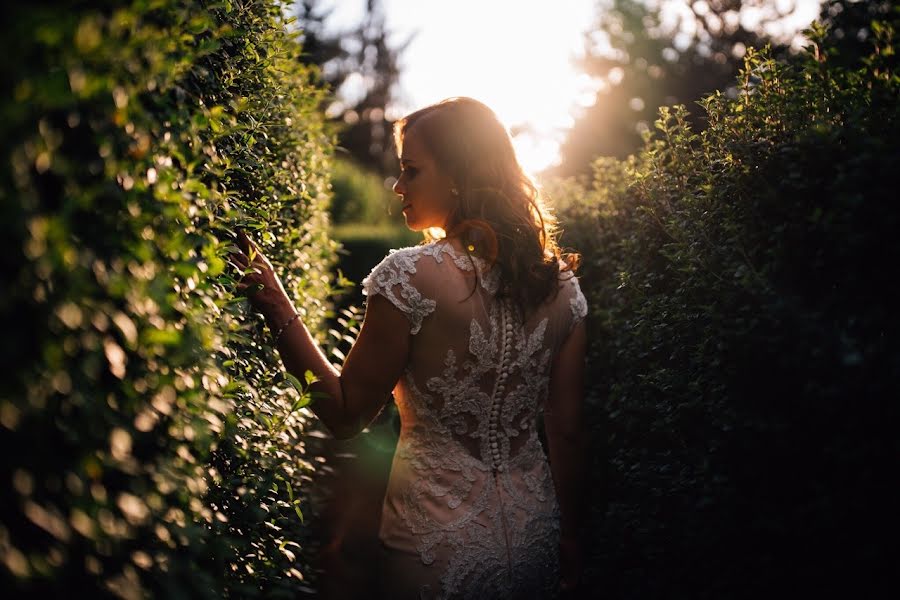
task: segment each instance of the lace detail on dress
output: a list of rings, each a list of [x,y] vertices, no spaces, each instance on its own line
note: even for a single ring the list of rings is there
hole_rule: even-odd
[[[498,374],[494,382],[494,388],[490,399],[491,411],[489,415],[488,439],[492,470],[499,471],[503,470],[502,458],[497,431],[501,405],[507,379],[509,375],[510,360],[513,331],[512,318],[510,314],[511,310],[507,301],[501,301],[500,306],[500,320],[499,327],[501,339],[499,345],[500,352],[497,370]]]
[[[587,302],[582,292],[577,278],[573,275],[570,279],[571,283],[574,289],[574,293],[569,302],[573,317],[572,327],[583,319],[587,315],[588,309]]]
[[[371,272],[362,282],[363,294],[369,297],[376,293],[383,295],[395,306],[407,315],[411,323],[410,333],[414,335],[419,332],[423,319],[435,309],[436,304],[434,300],[423,297],[417,288],[410,283],[410,275],[416,274],[416,262],[429,252],[419,249],[427,247],[414,247],[394,250],[378,265]]]
[[[493,269],[489,268],[487,261],[479,257],[472,255],[458,255],[448,243],[449,252],[453,255],[454,262],[461,270],[470,271],[474,268],[478,277],[479,282],[489,294],[495,295],[499,288],[500,278],[499,273],[499,269]]]
[[[398,385],[397,400],[402,426],[385,501],[381,537],[389,547],[418,555],[423,569],[432,569],[431,587],[419,585],[421,597],[458,598],[552,597],[558,584],[559,512],[549,466],[538,436],[537,422],[547,395],[553,351],[571,318],[566,298],[526,321],[510,302],[495,298],[500,276],[482,260],[453,249],[448,242],[439,242],[391,254],[363,284],[372,293],[400,289],[393,297],[405,305],[427,307],[427,311],[411,308],[420,325],[425,315],[438,313],[426,336]],[[447,270],[477,271],[478,288],[474,296],[466,292],[442,295],[448,286],[436,291],[435,299],[426,299],[406,288],[418,263],[421,275],[430,272],[439,282],[456,281]],[[464,315],[465,328],[454,315]],[[561,325],[550,326],[552,318]]]
[[[546,394],[550,350],[540,351],[547,322],[545,318],[529,336],[513,327],[511,310],[498,302],[491,314],[491,330],[488,336],[474,319],[470,328],[470,358],[460,363],[452,349],[448,351],[441,375],[426,380],[426,392],[419,389],[409,373],[404,380],[411,395],[416,424],[397,448],[397,460],[408,463],[415,476],[400,496],[401,517],[417,541],[416,548],[424,564],[433,564],[438,546],[446,548],[440,554],[447,556],[440,597],[503,597],[517,589],[539,598],[538,583],[557,571],[558,512],[549,469],[536,432],[536,412]],[[484,375],[490,371],[498,372],[491,397],[478,387]],[[460,436],[480,440],[480,456],[473,455],[459,441]],[[511,457],[512,441],[521,436],[525,440]],[[518,384],[506,388],[512,373],[518,374]],[[441,506],[438,519],[428,507]]]

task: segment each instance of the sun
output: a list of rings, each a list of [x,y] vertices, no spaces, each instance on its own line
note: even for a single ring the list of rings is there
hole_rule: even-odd
[[[489,106],[509,131],[521,165],[532,176],[559,161],[559,148],[567,131],[574,123],[574,113],[586,97],[593,98],[596,83],[579,71],[573,60],[583,51],[583,31],[592,22],[595,7],[592,0],[578,0],[566,3],[566,10],[548,10],[546,3],[535,0],[504,1],[472,3],[471,10],[463,10],[456,2],[437,5],[429,9],[429,19],[440,23],[440,28],[427,29],[409,49],[410,59],[402,76],[402,85],[409,93],[403,109],[413,110],[452,96],[470,96]]]

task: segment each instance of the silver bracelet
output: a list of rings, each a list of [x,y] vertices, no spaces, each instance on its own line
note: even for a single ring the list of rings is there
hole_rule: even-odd
[[[301,316],[299,312],[295,312],[278,330],[274,337],[274,344],[277,345],[281,336],[290,324]]]

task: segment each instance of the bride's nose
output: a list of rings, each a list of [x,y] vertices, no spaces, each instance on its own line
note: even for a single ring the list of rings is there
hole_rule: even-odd
[[[402,185],[400,179],[397,179],[392,187],[393,192],[399,196],[403,195],[405,191],[405,186]]]

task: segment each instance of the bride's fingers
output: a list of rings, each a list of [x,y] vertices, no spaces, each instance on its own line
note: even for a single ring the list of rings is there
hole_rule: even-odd
[[[236,281],[241,282],[245,282],[247,278],[247,274],[246,269],[237,264],[229,263],[231,266],[233,276]]]
[[[236,241],[238,245],[242,250],[246,252],[249,248],[249,239],[246,235],[242,229],[237,229],[236,234]]]
[[[240,295],[251,295],[263,290],[266,286],[262,282],[242,280],[235,283],[235,291]]]
[[[236,263],[243,265],[243,268],[247,268],[251,265],[255,266],[260,269],[268,268],[263,256],[257,252],[251,251],[249,254],[242,252],[229,253],[229,258]]]
[[[258,255],[251,260],[243,256],[244,265],[245,263],[244,269],[252,273],[262,274],[270,269],[268,264],[262,259],[260,255]]]
[[[248,259],[244,251],[239,248],[235,247],[230,247],[227,255],[230,259],[237,260],[247,261]]]
[[[241,248],[227,254],[227,259],[229,263],[245,277],[249,274],[255,274],[265,278],[267,272],[271,271],[271,266],[263,255],[257,251],[255,244],[240,230],[238,232],[238,244]]]
[[[249,258],[242,253],[238,252],[236,253],[230,253],[228,256],[228,260],[233,264],[237,266],[242,270],[246,270],[250,266],[251,262]]]
[[[242,229],[238,229],[236,241],[243,252],[249,256],[253,256],[258,253],[258,249],[255,244]]]
[[[259,269],[255,267],[246,268],[234,263],[230,263],[239,276],[236,285],[236,290],[241,291],[249,287],[255,288],[254,291],[258,291],[264,288],[265,284],[260,277],[261,273]]]
[[[227,258],[225,262],[234,270],[240,272],[244,272],[245,268],[239,261],[231,258]]]

